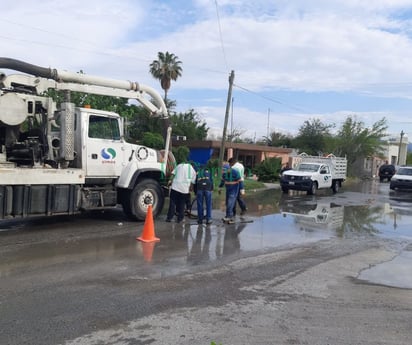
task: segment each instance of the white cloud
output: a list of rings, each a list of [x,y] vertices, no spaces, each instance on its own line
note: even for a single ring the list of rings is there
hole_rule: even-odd
[[[412,41],[411,0],[295,0],[257,1],[231,0],[198,0],[190,2],[176,1],[90,0],[81,2],[77,0],[32,2],[27,0],[1,3],[0,41],[3,56],[12,57],[42,66],[77,71],[81,69],[87,73],[118,79],[128,79],[161,88],[148,72],[148,67],[159,51],[171,51],[183,62],[183,75],[176,83],[172,83],[171,95],[179,95],[178,104],[196,109],[207,121],[209,127],[218,128],[223,122],[230,70],[235,70],[235,84],[252,92],[270,94],[275,101],[280,90],[288,90],[296,93],[296,99],[276,103],[257,95],[252,103],[247,103],[247,96],[235,106],[237,127],[248,129],[249,136],[255,131],[261,136],[267,133],[267,109],[271,108],[274,121],[270,128],[293,132],[307,119],[317,116],[323,119],[333,119],[339,111],[370,115],[372,119],[378,120],[378,114],[386,114],[394,120],[391,124],[396,132],[405,115],[412,84]],[[313,112],[308,105],[300,107],[300,90],[318,95],[324,93],[349,91],[363,97],[364,101],[389,98],[383,109],[375,109],[373,102],[367,110],[365,104],[348,104],[342,109],[331,108]],[[389,102],[398,102],[398,97],[403,103],[395,107]],[[199,96],[184,96],[196,90]],[[322,103],[328,103],[328,93]],[[253,118],[253,129],[249,128]]]

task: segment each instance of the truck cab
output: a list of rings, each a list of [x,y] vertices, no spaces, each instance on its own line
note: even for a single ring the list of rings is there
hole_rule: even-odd
[[[318,188],[327,188],[331,187],[332,181],[332,176],[330,171],[330,167],[324,164],[316,163],[302,163],[294,170],[288,170],[283,173],[281,178],[282,190],[286,190],[290,189],[310,192],[310,194],[314,194]]]

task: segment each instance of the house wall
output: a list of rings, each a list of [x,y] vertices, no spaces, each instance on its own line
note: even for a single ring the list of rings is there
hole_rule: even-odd
[[[260,154],[259,161],[260,159],[259,163],[260,163],[267,158],[280,158],[281,160],[282,165],[287,164],[285,163],[289,162],[289,153],[270,152],[261,152]]]
[[[266,158],[277,157],[281,159],[283,165],[289,161],[289,154],[294,150],[286,148],[278,148],[253,144],[239,143],[227,143],[225,152],[224,159],[228,159],[234,157],[243,163],[245,168],[252,169],[258,164],[259,164]],[[221,142],[215,141],[188,141],[174,140],[172,144],[175,146],[184,146],[188,147],[190,151],[189,158],[192,161],[201,164],[206,164],[209,159],[218,159],[221,145]]]

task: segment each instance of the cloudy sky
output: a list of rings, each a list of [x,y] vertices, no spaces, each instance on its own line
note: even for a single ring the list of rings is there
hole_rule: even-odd
[[[174,53],[182,61],[183,75],[172,86],[168,97],[177,101],[177,111],[194,109],[210,128],[210,135],[221,135],[226,107],[230,73],[234,70],[235,75],[228,129],[243,132],[243,137],[259,139],[273,131],[295,134],[304,121],[317,118],[328,124],[335,124],[339,128],[348,115],[356,116],[368,126],[385,117],[388,121],[388,134],[398,135],[402,130],[412,138],[412,0],[206,0],[179,0],[169,1],[147,0],[38,0],[1,1],[0,42],[1,56],[19,59],[37,65],[107,77],[112,79],[131,80],[154,87],[163,95],[159,83],[149,75],[149,64],[156,58],[159,51]]]

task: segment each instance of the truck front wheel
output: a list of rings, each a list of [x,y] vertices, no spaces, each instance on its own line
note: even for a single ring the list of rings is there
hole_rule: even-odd
[[[282,192],[286,194],[290,191],[289,190],[287,187],[281,187]]]
[[[126,200],[123,201],[123,208],[126,214],[131,218],[137,220],[145,220],[148,206],[150,204],[152,205],[152,209],[153,217],[156,217],[162,211],[164,202],[164,196],[161,188],[159,184],[155,180],[151,179],[144,179],[137,184],[131,192],[127,193]]]
[[[317,191],[318,187],[317,182],[315,181],[313,182],[312,183],[310,190],[306,193],[309,195],[315,195]]]

